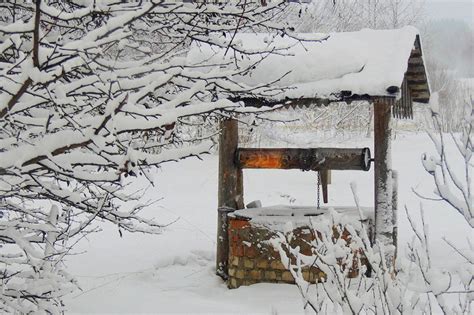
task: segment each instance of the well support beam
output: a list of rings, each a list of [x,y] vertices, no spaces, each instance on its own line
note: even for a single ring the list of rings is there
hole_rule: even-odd
[[[220,122],[219,151],[218,191],[218,213],[217,236],[216,265],[216,273],[224,279],[228,278],[228,250],[229,246],[227,224],[227,214],[236,209],[243,208],[243,185],[242,170],[236,166],[234,159],[238,145],[238,121],[234,119],[225,119]]]
[[[320,178],[321,185],[323,196],[323,201],[326,205],[328,202],[328,184],[330,183],[331,175],[331,171],[329,170],[321,170],[318,175]]]
[[[391,110],[395,100],[388,98],[376,98],[374,101],[374,153],[375,161],[374,165],[375,201],[375,222],[374,245],[383,245],[385,254],[385,262],[389,268],[393,266],[394,260],[393,231],[393,219],[392,196],[393,187],[392,185],[391,162]]]
[[[368,171],[370,168],[370,150],[367,148],[315,148],[309,149],[287,148],[261,148],[257,149],[251,148],[238,148],[236,159],[237,164],[240,168],[267,169],[297,169],[318,171],[325,170],[361,170]]]
[[[396,259],[398,252],[398,173],[396,170],[392,170],[392,208],[393,214],[392,218],[393,230],[393,244],[395,247],[395,251],[394,256]]]

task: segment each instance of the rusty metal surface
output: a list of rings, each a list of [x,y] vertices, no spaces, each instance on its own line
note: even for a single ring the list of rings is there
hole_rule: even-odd
[[[309,149],[287,148],[263,148],[258,149],[250,148],[238,148],[236,155],[236,165],[241,168],[266,169],[295,169],[319,171],[322,170],[361,170],[368,171],[370,168],[370,148],[313,148]]]

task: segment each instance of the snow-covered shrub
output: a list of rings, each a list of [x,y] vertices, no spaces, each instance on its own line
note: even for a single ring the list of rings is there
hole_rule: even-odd
[[[357,222],[349,224],[340,221],[338,213],[332,213],[332,222],[320,223],[313,229],[322,234],[318,241],[313,244],[312,256],[303,256],[298,249],[289,247],[288,236],[281,232],[273,241],[274,246],[280,253],[284,265],[288,266],[304,299],[306,305],[317,313],[364,314],[430,314],[434,313],[453,314],[471,314],[474,301],[474,246],[470,242],[466,248],[461,248],[444,238],[460,262],[453,270],[434,263],[430,239],[430,232],[424,218],[423,204],[421,207],[422,227],[417,227],[407,208],[405,210],[414,238],[407,244],[399,244],[398,256],[395,266],[387,266],[383,258],[385,249],[380,243],[372,246],[364,226]],[[461,134],[450,134],[450,138],[456,147],[457,157],[447,154],[446,144],[447,136],[442,133],[435,107],[433,113],[434,122],[439,134],[430,134],[438,154],[429,158],[425,153],[422,158],[423,165],[428,173],[433,176],[436,194],[445,202],[453,209],[462,215],[468,225],[473,226],[472,166],[474,113],[465,119]],[[300,268],[309,265],[315,266],[325,272],[326,278],[323,282],[312,286],[303,279]],[[362,268],[356,278],[347,278],[348,269],[340,266],[348,265],[365,266],[361,259],[367,260],[371,272],[366,274]],[[337,225],[350,231],[351,241],[349,246],[339,238],[334,238],[331,227]],[[353,185],[353,190],[357,207],[359,202]],[[363,255],[354,255],[361,248]]]
[[[0,255],[0,312],[38,312],[55,313],[63,311],[62,296],[75,288],[75,282],[65,271],[63,261],[82,237],[96,230],[93,223],[99,219],[116,225],[119,232],[159,233],[163,227],[158,223],[140,216],[140,210],[152,203],[141,198],[145,191],[128,192],[125,177],[142,175],[151,181],[148,169],[167,161],[174,161],[208,152],[214,143],[207,139],[215,133],[190,134],[186,129],[192,124],[201,124],[245,110],[221,96],[250,93],[257,97],[265,90],[265,83],[251,91],[235,82],[232,77],[247,72],[255,66],[235,68],[234,54],[220,64],[213,61],[192,62],[185,57],[190,46],[205,43],[211,46],[238,50],[241,56],[272,53],[261,51],[247,51],[232,39],[237,30],[249,32],[256,29],[284,33],[271,18],[285,7],[278,1],[263,7],[260,1],[226,1],[213,4],[172,1],[38,1],[4,1],[0,3],[0,163],[0,243],[2,247]]]
[[[431,260],[429,237],[427,226],[423,223],[422,228],[417,228],[410,218],[411,226],[416,235],[407,246],[406,254],[398,258],[396,269],[385,264],[383,246],[371,247],[367,233],[362,224],[348,224],[340,221],[340,215],[333,211],[331,222],[322,222],[312,227],[321,234],[313,245],[313,255],[307,256],[300,253],[298,248],[289,247],[288,235],[281,233],[272,242],[282,258],[282,263],[287,266],[294,278],[305,303],[305,308],[310,308],[316,313],[329,314],[429,314],[440,312],[447,314],[469,314],[472,304],[473,279],[474,263],[472,259],[472,252],[459,251],[465,262],[454,272],[435,266]],[[312,285],[303,278],[302,270],[303,266],[313,266],[323,271],[326,276],[320,283]],[[340,237],[334,237],[332,226],[337,226],[350,231],[350,246]],[[346,266],[355,266],[359,268],[357,277],[347,277],[352,270]],[[365,267],[368,263],[369,273]]]

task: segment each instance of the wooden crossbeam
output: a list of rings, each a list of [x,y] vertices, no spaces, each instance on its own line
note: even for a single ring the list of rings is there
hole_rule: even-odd
[[[324,170],[359,170],[368,171],[370,168],[370,163],[371,157],[369,148],[313,148],[309,149],[289,148],[238,148],[235,159],[237,166],[241,168],[262,169],[295,169],[319,171]]]

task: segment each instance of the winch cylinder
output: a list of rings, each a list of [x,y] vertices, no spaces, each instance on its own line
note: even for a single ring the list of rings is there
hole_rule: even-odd
[[[236,152],[236,165],[241,168],[256,169],[296,169],[317,171],[324,170],[360,170],[367,171],[370,169],[371,155],[369,148],[309,148],[305,149],[297,148],[238,148]]]

